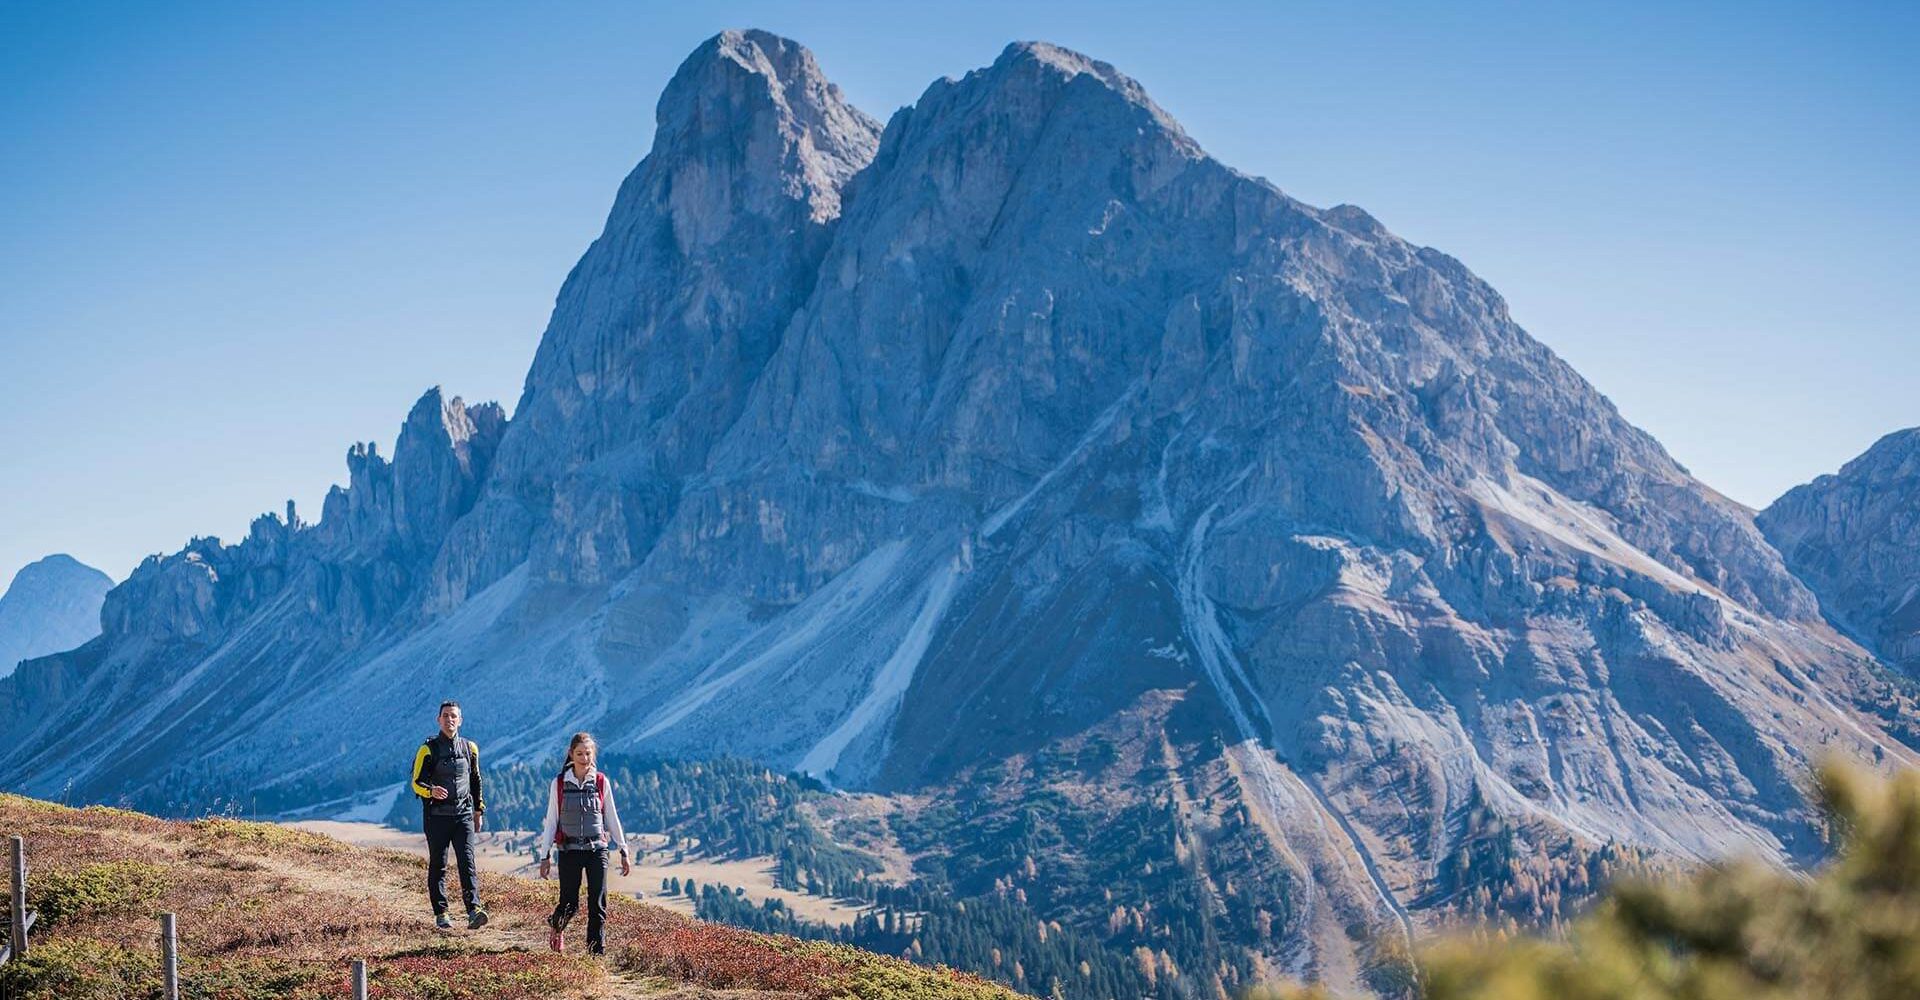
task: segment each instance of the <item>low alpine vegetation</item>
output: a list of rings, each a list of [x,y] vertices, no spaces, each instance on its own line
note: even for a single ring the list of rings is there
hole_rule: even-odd
[[[29,843],[29,903],[42,914],[27,958],[0,967],[0,995],[9,1000],[147,1000],[160,992],[155,913],[177,913],[183,995],[199,1000],[338,1000],[347,996],[350,960],[368,960],[372,995],[380,1000],[578,1000],[609,995],[688,997],[711,988],[736,999],[861,1000],[904,996],[936,1000],[1014,1000],[1012,991],[964,975],[834,946],[709,924],[627,898],[612,900],[613,953],[604,961],[545,950],[545,918],[556,898],[554,884],[491,876],[483,881],[493,919],[484,931],[442,934],[425,913],[424,860],[396,852],[355,848],[305,831],[226,819],[176,823],[116,810],[76,809],[0,794],[0,833],[21,833]]]
[[[29,906],[38,912],[43,927],[51,927],[80,918],[127,914],[151,915],[154,904],[168,888],[171,880],[167,871],[156,865],[136,860],[116,860],[71,867],[53,867],[30,881]]]

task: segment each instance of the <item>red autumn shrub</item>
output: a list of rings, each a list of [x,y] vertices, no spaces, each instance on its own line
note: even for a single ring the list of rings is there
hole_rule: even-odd
[[[779,950],[763,937],[718,925],[690,923],[664,934],[626,943],[615,957],[615,963],[623,968],[677,979],[716,989],[755,989],[810,993],[845,968],[825,956]]]

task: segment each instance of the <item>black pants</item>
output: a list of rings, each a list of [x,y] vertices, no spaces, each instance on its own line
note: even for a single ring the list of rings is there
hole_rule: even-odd
[[[475,873],[473,820],[471,816],[427,814],[424,823],[429,848],[428,889],[433,910],[436,915],[445,913],[448,907],[445,890],[446,854],[449,847],[453,848],[465,906],[470,911],[480,906]]]
[[[570,850],[557,850],[559,865],[560,899],[550,919],[550,926],[563,932],[578,910],[582,878],[584,872],[588,896],[587,944],[590,952],[604,953],[604,922],[607,902],[606,883],[608,852],[604,847],[596,849]]]

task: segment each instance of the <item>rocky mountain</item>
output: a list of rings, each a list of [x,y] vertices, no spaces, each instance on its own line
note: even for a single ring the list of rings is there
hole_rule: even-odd
[[[1759,515],[1757,522],[1792,570],[1816,592],[1828,617],[1887,662],[1911,671],[1920,670],[1920,427],[1888,434],[1834,475],[1826,475],[1786,493]]]
[[[1058,920],[1191,941],[1228,984],[1269,965],[1345,983],[1363,978],[1370,943],[1487,895],[1515,899],[1620,845],[1662,856],[1813,856],[1822,846],[1801,782],[1816,753],[1908,762],[1906,687],[1821,617],[1819,604],[1741,507],[1698,482],[1511,316],[1498,294],[1451,257],[1401,240],[1357,207],[1314,208],[1211,158],[1133,81],[1106,64],[1044,43],[1013,44],[989,67],[936,83],[883,126],[849,106],[800,45],[759,32],[725,32],[693,53],[662,94],[653,149],[621,186],[604,230],[565,281],[513,418],[431,393],[409,415],[391,463],[360,446],[317,524],[266,516],[235,546],[204,538],[144,565],[108,598],[103,636],[0,681],[0,784],[185,811],[232,799],[241,776],[255,808],[289,809],[392,790],[441,697],[458,697],[496,760],[551,755],[566,732],[586,725],[613,751],[693,756],[725,751],[911,801],[962,802],[952,835],[1029,836],[964,873],[983,887],[1031,883]],[[1117,919],[1089,881],[1043,888],[1034,830],[1095,831],[1120,820],[1161,845],[1126,870],[1182,871],[1195,923],[1176,933],[1148,897]],[[257,760],[289,742],[319,751],[261,781]],[[1058,863],[1089,849],[1060,834]]]
[[[64,554],[54,554],[19,569],[5,593],[0,595],[0,678],[12,673],[19,661],[72,648],[100,634],[100,610],[104,597],[114,584],[109,576]]]

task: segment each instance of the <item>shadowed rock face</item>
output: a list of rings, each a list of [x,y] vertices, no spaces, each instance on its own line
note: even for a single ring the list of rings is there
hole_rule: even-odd
[[[1790,567],[1816,592],[1827,615],[1887,661],[1911,672],[1920,669],[1920,427],[1889,434],[1834,475],[1827,475],[1787,492],[1759,515],[1758,522],[1771,542],[1784,554]]]
[[[514,418],[422,401],[391,464],[362,449],[317,527],[268,518],[238,547],[205,542],[143,567],[110,601],[108,636],[0,688],[0,721],[32,743],[108,703],[130,706],[116,737],[141,752],[95,758],[86,739],[0,756],[0,781],[33,789],[65,765],[88,797],[198,803],[265,747],[296,740],[339,749],[336,758],[267,789],[275,808],[394,784],[404,752],[445,695],[463,701],[476,736],[505,756],[549,751],[564,732],[590,725],[610,749],[749,755],[858,787],[915,790],[1099,726],[1176,691],[1189,724],[1168,752],[1228,773],[1299,890],[1277,957],[1304,971],[1352,969],[1350,929],[1412,921],[1453,890],[1440,862],[1463,848],[1469,814],[1496,813],[1535,845],[1625,842],[1688,857],[1738,850],[1802,857],[1818,848],[1797,782],[1814,751],[1909,759],[1860,704],[1894,704],[1872,660],[1833,630],[1744,509],[1704,487],[1509,316],[1500,296],[1448,256],[1403,242],[1358,208],[1315,209],[1210,158],[1133,82],[1106,64],[1042,43],[1012,45],[989,67],[935,84],[882,128],[844,102],[800,46],[759,32],[727,32],[698,49],[666,88],[653,150],[621,187],[605,230],[567,278]]]
[[[0,600],[0,678],[9,675],[21,660],[73,648],[100,632],[100,608],[105,595],[113,586],[112,580],[105,574],[61,553],[31,563],[17,572]]]

